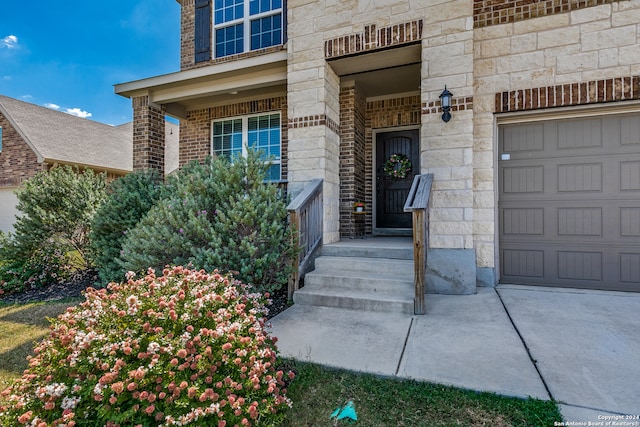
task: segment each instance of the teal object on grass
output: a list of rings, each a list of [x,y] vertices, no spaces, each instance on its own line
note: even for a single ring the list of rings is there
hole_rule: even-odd
[[[357,415],[355,409],[354,403],[350,400],[345,406],[337,408],[330,416],[331,419],[335,418],[337,420],[347,419],[353,421],[357,421]]]

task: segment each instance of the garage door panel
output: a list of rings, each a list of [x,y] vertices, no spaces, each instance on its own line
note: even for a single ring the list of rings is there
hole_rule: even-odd
[[[503,282],[603,289],[640,291],[640,113],[615,116],[552,121],[528,125],[510,125],[502,127],[501,137],[513,138],[516,142],[500,141],[499,166],[499,226],[501,278]],[[506,154],[505,148],[516,151]]]
[[[558,229],[557,234],[560,236],[581,236],[579,237],[589,236],[602,237],[603,233],[602,226],[602,208],[593,208],[577,207],[575,208],[563,208],[557,209],[557,219]]]
[[[544,209],[536,208],[505,208],[502,212],[502,233],[506,235],[511,235],[542,236],[544,232]]]
[[[514,278],[544,279],[544,251],[540,250],[524,249],[506,249],[502,251],[502,276]]]
[[[557,128],[557,135],[550,135],[550,137],[557,141],[559,150],[578,149],[582,152],[586,148],[602,147],[602,122],[599,120],[593,120],[585,123],[581,123],[577,126],[575,121],[563,121],[558,123]]]
[[[505,193],[520,193],[524,194],[531,193],[542,193],[544,189],[544,167],[540,165],[535,165],[533,166],[524,166],[520,168],[505,168],[502,173],[503,179],[503,187]]]
[[[636,237],[640,237],[640,207],[623,207],[619,209],[620,219],[620,237],[628,237],[632,238]]]
[[[620,187],[621,191],[640,191],[640,160],[636,161],[626,161],[620,162]]]
[[[640,145],[640,121],[637,116],[633,115],[629,115],[627,116],[622,116],[620,119],[620,141],[621,145],[634,145],[632,144]]]
[[[583,163],[581,164],[570,164],[558,165],[558,176],[557,192],[574,192],[597,191],[602,191],[603,184],[602,179],[602,163]]]
[[[558,272],[557,277],[561,279],[579,282],[584,281],[602,281],[603,277],[603,254],[600,252],[570,251],[557,251],[557,260]]]
[[[627,283],[631,286],[636,286],[640,281],[640,253],[620,253],[620,270],[621,280],[623,283]]]

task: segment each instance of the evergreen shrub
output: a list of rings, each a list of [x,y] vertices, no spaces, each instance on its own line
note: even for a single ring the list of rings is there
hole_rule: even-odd
[[[128,232],[145,216],[158,200],[162,193],[162,186],[157,170],[147,170],[143,171],[135,171],[110,183],[107,189],[107,199],[99,208],[94,218],[91,233],[91,241],[95,264],[99,277],[105,284],[112,281],[122,281],[126,272],[118,262],[123,243]]]
[[[90,169],[80,171],[69,166],[63,166],[39,173],[26,181],[16,192],[18,200],[17,208],[20,212],[14,225],[15,232],[4,236],[0,241],[0,287],[3,292],[12,292],[46,285],[63,279],[70,271],[87,268],[93,264],[89,247],[89,234],[94,215],[106,196],[106,178],[104,174],[96,174]]]
[[[192,163],[170,178],[166,190],[166,194],[128,234],[123,243],[119,262],[123,270],[140,272],[149,267],[160,269],[167,265],[181,265],[190,264],[197,269],[235,271],[239,280],[253,285],[259,292],[272,292],[283,287],[292,271],[291,260],[297,249],[292,229],[287,224],[286,200],[276,185],[264,183],[268,166],[258,152],[250,150],[248,156],[234,158],[233,163],[223,158],[211,159],[202,164]]]

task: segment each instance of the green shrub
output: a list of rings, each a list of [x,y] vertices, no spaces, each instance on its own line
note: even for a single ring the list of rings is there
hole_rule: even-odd
[[[193,163],[178,172],[167,184],[167,195],[159,201],[128,235],[123,244],[120,262],[123,269],[139,272],[150,266],[157,269],[166,265],[190,263],[196,268],[238,271],[238,279],[254,285],[259,292],[271,292],[282,287],[286,283],[291,271],[291,260],[297,249],[292,242],[292,231],[287,224],[286,202],[277,187],[264,182],[268,166],[257,153],[250,151],[246,158],[236,157],[233,163],[221,158],[208,161],[203,164]]]
[[[106,200],[99,208],[94,218],[90,237],[94,256],[94,260],[100,279],[105,283],[112,281],[121,281],[126,273],[118,261],[123,242],[127,234],[148,212],[161,196],[162,188],[157,170],[149,170],[145,171],[136,171],[114,181],[109,186],[107,190],[108,194]]]
[[[14,226],[15,232],[2,239],[0,250],[0,257],[3,261],[0,271],[0,289],[7,291],[18,291],[28,287],[35,287],[45,285],[64,276],[69,270],[87,268],[92,262],[89,251],[89,233],[92,221],[97,209],[105,198],[105,186],[106,180],[104,174],[95,174],[90,170],[81,172],[68,166],[62,166],[46,172],[41,172],[24,182],[21,188],[16,191],[18,202],[17,208],[20,212]]]
[[[151,272],[142,279],[121,284],[111,283],[107,289],[87,290],[85,302],[53,320],[51,335],[39,344],[23,377],[0,395],[0,425],[67,426],[125,426],[188,425],[229,426],[239,425],[274,426],[282,420],[281,410],[292,403],[286,398],[285,381],[294,374],[277,370],[274,340],[265,332],[263,315],[267,312],[261,294],[248,293],[249,288],[229,276],[175,267],[164,271],[160,278]]]

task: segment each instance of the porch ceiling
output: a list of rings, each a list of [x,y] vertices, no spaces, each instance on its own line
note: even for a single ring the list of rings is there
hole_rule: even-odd
[[[126,83],[114,85],[115,93],[128,98],[139,96],[148,95],[151,103],[164,106],[168,114],[185,119],[187,110],[203,105],[219,105],[248,100],[286,92],[287,71],[286,52],[276,52],[271,54],[174,73]]]
[[[382,50],[369,53],[345,57],[329,61],[330,65],[343,81],[356,81],[367,97],[375,97],[401,93],[414,92],[419,91],[421,82],[421,44],[414,44],[397,48]]]

